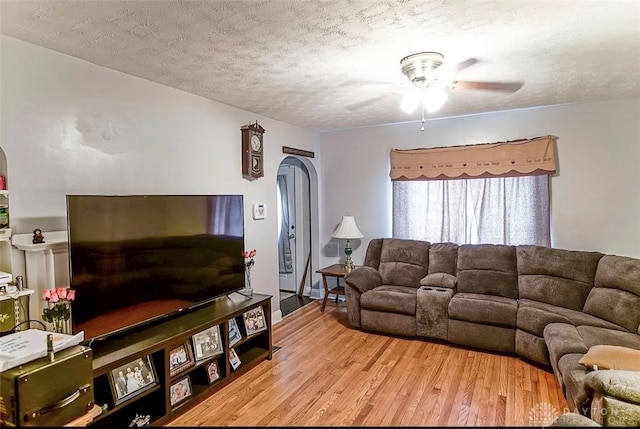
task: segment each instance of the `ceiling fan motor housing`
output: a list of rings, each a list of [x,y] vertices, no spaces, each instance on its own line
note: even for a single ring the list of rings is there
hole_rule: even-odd
[[[444,57],[442,54],[435,52],[422,52],[407,56],[401,59],[400,63],[402,68],[402,72],[409,80],[414,85],[429,85],[429,75],[443,63]]]

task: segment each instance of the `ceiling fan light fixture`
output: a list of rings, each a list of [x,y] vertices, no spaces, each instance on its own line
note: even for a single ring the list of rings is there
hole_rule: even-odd
[[[407,91],[403,97],[400,106],[403,111],[409,114],[413,113],[420,103],[422,98],[422,91],[419,87],[411,86]]]
[[[441,108],[448,98],[448,94],[442,87],[432,85],[427,88],[423,91],[422,101],[424,105],[425,110],[430,113],[435,112]]]

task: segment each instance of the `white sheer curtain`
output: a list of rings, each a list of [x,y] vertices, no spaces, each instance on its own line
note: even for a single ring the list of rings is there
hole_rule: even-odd
[[[549,175],[467,179],[416,181],[393,181],[393,237],[417,239],[433,242],[452,242],[460,244],[474,244],[483,243],[516,245],[527,244],[550,246]]]

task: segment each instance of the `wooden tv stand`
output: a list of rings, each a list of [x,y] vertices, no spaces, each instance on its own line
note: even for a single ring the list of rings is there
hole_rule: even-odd
[[[126,427],[137,417],[144,418],[149,415],[148,424],[155,426],[163,424],[188,410],[263,360],[272,358],[271,295],[254,294],[251,299],[234,292],[201,308],[111,339],[107,339],[90,344],[93,351],[93,368],[95,403],[104,409],[88,426]],[[116,370],[131,363],[135,364],[141,359],[145,360],[148,355],[155,371],[155,378],[146,385],[123,396],[116,388],[115,378],[112,374]],[[193,350],[193,335],[215,326],[219,326],[223,349],[221,354],[197,361]],[[243,316],[246,311],[262,307],[267,329],[247,335]],[[170,370],[170,352],[182,346],[190,348],[193,362],[180,366],[180,373]],[[186,385],[187,378],[191,394],[181,401],[171,401],[171,386],[179,382]],[[230,347],[229,342],[229,319],[235,319],[243,338]],[[220,378],[210,383],[206,368],[213,362],[217,363]],[[229,362],[230,348],[235,350],[242,363],[234,370]]]

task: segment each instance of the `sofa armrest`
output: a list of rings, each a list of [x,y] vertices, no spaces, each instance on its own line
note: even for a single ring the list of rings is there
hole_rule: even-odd
[[[345,285],[356,289],[360,294],[372,289],[382,284],[382,279],[380,273],[374,268],[366,266],[362,266],[352,271],[345,276]]]
[[[457,278],[451,274],[445,273],[432,273],[427,275],[420,280],[420,286],[428,286],[435,287],[453,289],[455,294],[457,282]]]
[[[640,371],[614,370],[596,370],[587,374],[584,380],[585,389],[588,395],[592,397],[597,393],[619,399],[629,403],[640,405]]]

